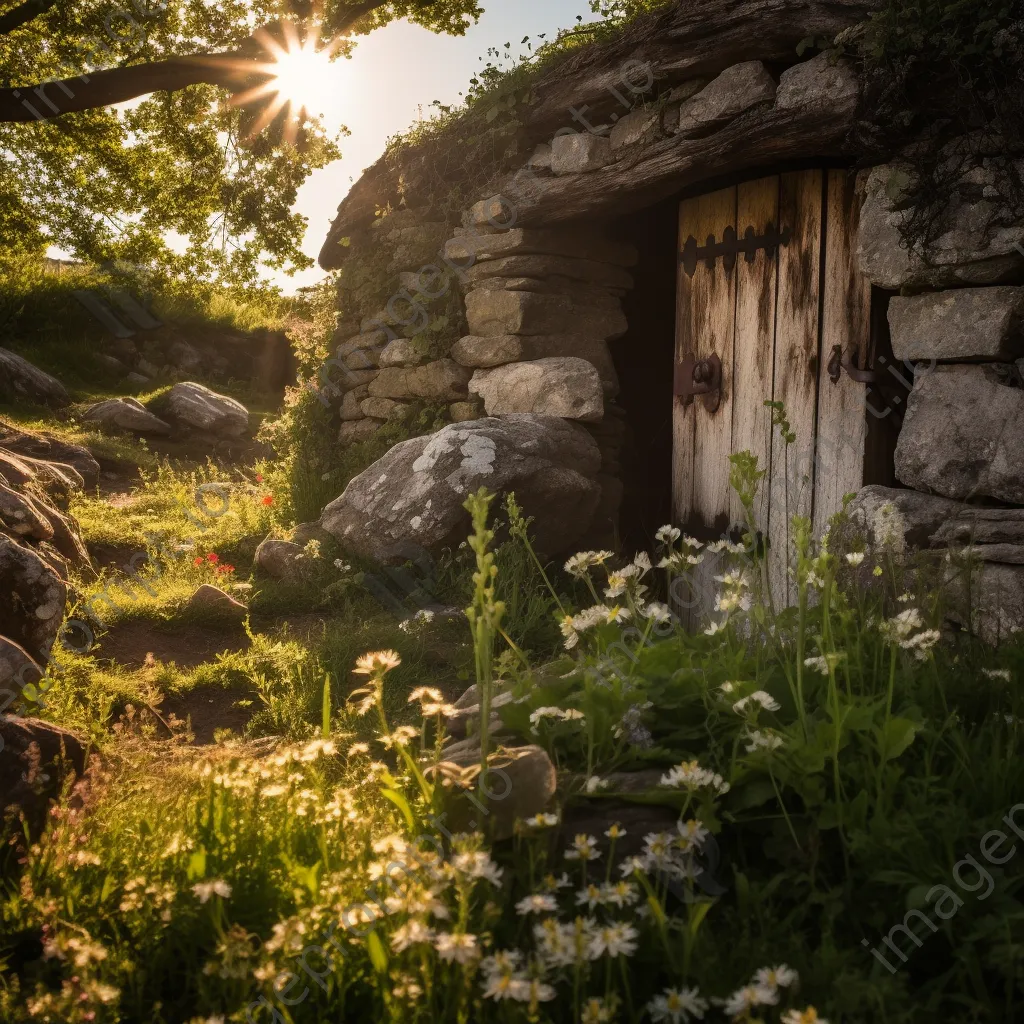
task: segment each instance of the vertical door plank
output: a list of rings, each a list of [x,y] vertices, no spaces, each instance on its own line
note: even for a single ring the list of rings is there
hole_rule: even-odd
[[[699,398],[694,402],[695,420],[693,526],[695,531],[702,527],[718,536],[727,531],[730,521],[729,455],[732,451],[732,425],[736,292],[736,268],[726,269],[726,261],[719,256],[710,267],[699,261],[694,278],[698,290],[693,307],[697,358],[718,355],[722,365],[721,402],[714,414],[707,411]],[[736,228],[737,188],[728,188],[700,198],[699,219],[707,227],[703,234],[721,241],[727,227]]]
[[[777,257],[762,249],[757,251],[751,263],[741,256],[737,262],[736,329],[732,414],[732,452],[749,451],[757,457],[759,466],[766,474],[755,508],[759,528],[766,531],[768,526],[768,501],[771,461],[771,413],[763,404],[772,398],[773,386],[777,269]],[[741,237],[748,226],[753,226],[757,235],[763,234],[770,225],[779,226],[779,177],[772,177],[739,185],[737,200],[737,230]],[[745,513],[734,491],[730,496],[732,521],[741,524]]]
[[[828,172],[825,254],[824,262],[822,343],[818,388],[818,417],[814,499],[814,533],[820,539],[831,516],[841,509],[843,496],[862,487],[867,424],[865,402],[865,385],[854,381],[844,372],[835,385],[829,377],[827,367],[835,345],[850,354],[858,367],[864,367],[870,343],[871,285],[860,272],[855,253],[860,200],[855,191],[853,176],[842,170],[832,170]]]
[[[693,405],[685,408],[678,399],[673,398],[673,441],[672,496],[673,522],[686,523],[693,511],[694,432],[695,413]],[[677,259],[677,299],[676,303],[675,366],[695,346],[692,313],[694,298],[694,279],[689,276]],[[680,203],[677,254],[681,251],[686,239],[690,234],[696,235],[700,228],[698,217],[698,199],[690,199]]]
[[[699,397],[686,408],[677,398],[673,414],[674,436],[673,489],[675,520],[690,532],[708,540],[715,527],[727,525],[729,509],[728,458],[731,448],[731,392],[735,306],[735,270],[726,271],[720,256],[711,267],[700,260],[691,278],[680,265],[677,304],[676,362],[691,353],[700,358],[717,353],[723,364],[722,401],[716,413],[708,413]],[[727,227],[735,226],[736,188],[730,188],[681,203],[679,249],[691,234],[702,247],[711,237],[720,242]],[[696,566],[687,592],[678,593],[678,613],[689,628],[696,629],[713,605],[712,565]]]
[[[823,172],[819,170],[784,173],[780,180],[780,226],[790,228],[793,235],[788,245],[780,247],[774,375],[774,400],[783,402],[796,441],[788,446],[776,428],[772,436],[772,481],[769,516],[769,570],[775,604],[779,607],[795,601],[795,588],[789,574],[791,538],[790,521],[793,515],[812,517],[814,476],[813,463],[818,371]]]

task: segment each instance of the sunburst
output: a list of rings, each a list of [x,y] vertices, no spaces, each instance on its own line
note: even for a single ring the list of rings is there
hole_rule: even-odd
[[[252,108],[262,104],[262,108],[249,130],[250,137],[256,136],[283,114],[283,132],[286,141],[293,142],[304,115],[320,113],[324,104],[319,102],[330,87],[330,62],[345,41],[342,36],[321,48],[312,38],[303,40],[294,24],[286,23],[281,26],[282,41],[263,29],[254,36],[269,56],[269,60],[248,67],[266,78],[261,83],[232,97],[233,105]]]

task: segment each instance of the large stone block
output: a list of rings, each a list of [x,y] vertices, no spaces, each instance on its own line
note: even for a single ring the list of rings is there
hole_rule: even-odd
[[[824,52],[785,71],[781,75],[775,101],[776,108],[781,110],[794,109],[817,110],[832,116],[849,116],[855,112],[860,98],[861,88],[858,75],[849,62],[835,59],[832,54]]]
[[[661,120],[661,110],[655,107],[644,109],[638,109],[620,118],[615,124],[610,134],[609,140],[613,151],[641,142],[648,141],[657,136]]]
[[[1024,356],[1024,287],[996,286],[987,288],[969,288],[949,290],[909,297],[896,296],[891,299],[888,312],[894,355],[899,360],[996,360],[1009,361]]]
[[[702,90],[682,104],[679,111],[679,119],[675,130],[677,134],[692,135],[713,128],[717,125],[734,118],[755,105],[772,101],[776,93],[776,83],[760,61],[750,61],[735,65],[725,70]]]
[[[614,264],[625,267],[635,265],[639,257],[636,249],[633,245],[611,241],[597,233],[570,229],[537,229],[513,228],[486,234],[469,228],[460,230],[445,244],[445,256],[465,270],[482,261],[525,255],[546,255],[567,257]],[[484,222],[477,219],[485,209],[493,215],[494,199],[481,201],[472,208],[469,219],[475,224]]]
[[[506,257],[477,263],[466,272],[467,279],[474,284],[490,278],[503,278],[520,277],[544,279],[554,277],[565,278],[601,287],[627,290],[632,289],[634,282],[632,275],[617,265],[571,257],[534,254]]]
[[[921,287],[939,287],[995,284],[1012,278],[1024,268],[1024,255],[1015,247],[1024,243],[1024,225],[1016,222],[999,199],[957,193],[942,214],[942,228],[925,253],[907,248],[900,230],[913,214],[906,197],[912,178],[912,168],[896,164],[876,166],[863,179],[864,198],[858,230],[858,258],[862,272],[874,285],[895,290],[908,286]]]
[[[246,433],[249,425],[249,412],[241,403],[195,382],[183,382],[173,386],[162,401],[166,404],[167,415],[180,424],[214,434],[230,437],[237,437]]]
[[[597,369],[606,395],[613,396],[618,393],[619,385],[618,377],[608,345],[602,338],[572,334],[552,335],[504,335],[489,337],[470,336],[460,339],[452,348],[451,356],[463,366],[479,369],[552,357],[576,357],[587,360]]]
[[[502,415],[512,413],[533,413],[585,421],[599,421],[604,413],[603,390],[600,378],[595,367],[585,360],[572,357],[553,357],[527,362],[514,363],[490,369],[477,370],[470,383],[470,390],[483,398],[487,415]]]
[[[579,174],[599,169],[614,160],[611,148],[611,143],[608,137],[585,132],[573,132],[557,136],[552,143],[551,169],[555,175]]]
[[[450,359],[442,359],[412,368],[400,368],[394,367],[383,369],[369,386],[369,397],[398,399],[419,398],[428,400],[452,402],[464,399],[467,394],[467,385],[471,376],[468,370]]]
[[[1024,508],[993,508],[974,505],[913,490],[870,485],[861,489],[849,508],[850,522],[872,546],[883,542],[883,536],[898,525],[905,546],[917,549],[970,549],[975,558],[985,561],[1024,564]],[[899,515],[894,517],[886,506],[891,506]]]
[[[597,307],[574,302],[570,296],[535,292],[476,289],[466,295],[467,321],[472,334],[484,336],[513,335],[548,335],[566,333],[600,337],[606,340],[619,337],[626,332],[628,325],[620,305]]]
[[[110,399],[89,406],[82,415],[82,419],[108,429],[119,429],[139,433],[148,433],[166,435],[171,433],[171,426],[153,414],[134,398],[125,397]]]
[[[906,416],[896,448],[895,465],[897,478],[907,486],[957,499],[987,497],[1024,504],[1024,389],[1011,386],[1017,370],[993,366],[942,366],[929,373],[919,375],[909,398]]]
[[[351,553],[379,562],[398,562],[457,546],[467,535],[471,522],[463,504],[467,495],[484,486],[496,493],[514,492],[526,515],[534,516],[533,533],[538,549],[553,556],[571,549],[588,528],[601,491],[594,478],[600,466],[600,453],[585,429],[559,418],[533,415],[516,415],[447,426],[431,436],[414,438],[396,445],[383,458],[351,481],[342,495],[325,508],[320,523]]]

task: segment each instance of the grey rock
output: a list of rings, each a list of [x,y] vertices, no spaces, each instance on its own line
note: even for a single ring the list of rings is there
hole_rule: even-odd
[[[481,780],[482,788],[491,798],[485,801],[488,825],[495,840],[508,839],[514,834],[516,821],[531,817],[547,809],[557,790],[557,778],[554,765],[545,751],[536,745],[500,749],[489,759],[487,775]],[[449,815],[449,827],[454,831],[471,831],[482,826],[482,813],[479,807],[479,798],[470,801],[454,787],[445,791],[445,809]],[[447,765],[452,770],[471,767],[479,761],[479,745],[476,749],[448,755],[440,770],[443,774]]]
[[[941,366],[929,373],[918,375],[908,400],[907,411],[895,453],[896,478],[909,487],[958,499],[990,497],[1009,502],[1024,503],[1024,391],[1001,382],[994,363],[992,371],[984,366]]]
[[[47,822],[50,805],[57,800],[71,772],[80,779],[86,771],[85,742],[73,733],[41,720],[0,715],[0,819],[8,807],[22,813],[28,826],[29,836],[34,839],[42,832]]]
[[[185,341],[179,340],[171,344],[168,349],[168,357],[173,366],[185,373],[196,373],[201,371],[205,364],[204,358],[192,345]]]
[[[484,414],[483,406],[482,402],[475,400],[453,403],[449,407],[449,414],[453,423],[467,422],[481,418]]]
[[[278,580],[294,581],[303,575],[303,546],[299,543],[273,538],[267,538],[257,547],[254,557],[255,564],[268,575]]]
[[[368,440],[373,436],[384,421],[374,419],[365,418],[357,420],[347,421],[342,423],[339,431],[338,440],[341,445],[348,445],[362,442]]]
[[[983,507],[913,490],[870,485],[861,489],[849,508],[849,520],[854,529],[861,533],[872,548],[880,543],[879,530],[888,531],[896,524],[901,525],[904,543],[910,548],[925,550],[970,547],[975,558],[985,561],[1024,563],[1024,509]],[[889,505],[899,513],[898,518],[882,510]]]
[[[37,683],[43,677],[43,670],[21,645],[5,637],[0,636],[0,693],[4,694],[4,705],[9,706],[6,696],[17,694],[24,685]]]
[[[637,804],[603,796],[574,802],[565,809],[556,842],[560,850],[571,846],[575,835],[582,833],[598,837],[602,857],[593,866],[600,866],[601,880],[607,868],[611,841],[603,836],[612,824],[619,824],[625,831],[625,836],[616,841],[611,866],[617,877],[616,866],[627,858],[642,853],[645,836],[652,833],[670,832],[678,835],[676,828],[679,817],[678,811],[666,806]]]
[[[634,283],[632,275],[620,266],[588,259],[538,254],[525,254],[478,262],[466,271],[466,277],[472,283],[477,284],[489,278],[499,277],[520,277],[546,279],[556,276],[591,284],[606,288],[631,289]]]
[[[424,362],[425,356],[410,339],[403,338],[397,338],[392,341],[382,350],[378,364],[383,368],[394,367],[413,367]]]
[[[97,363],[106,370],[118,375],[122,375],[126,372],[128,368],[121,360],[114,356],[107,353],[97,353],[94,357]]]
[[[860,81],[856,71],[848,61],[837,59],[826,51],[781,73],[775,101],[776,110],[819,110],[824,114],[841,117],[848,116],[855,112],[860,99],[861,90]]]
[[[1024,566],[985,562],[967,574],[958,568],[943,588],[949,604],[949,617],[990,644],[997,645],[1011,640],[1024,629]]]
[[[1011,361],[1024,355],[1024,287],[994,286],[995,287],[954,289],[909,297],[894,296],[890,301],[888,313],[894,356],[899,360],[990,360]]]
[[[608,340],[622,336],[629,327],[621,309],[600,309],[576,304],[567,296],[518,291],[502,291],[475,289],[466,295],[466,315],[471,334],[485,336],[518,334],[527,335],[550,335],[562,333],[595,336]]]
[[[84,487],[93,487],[99,482],[100,465],[87,448],[46,434],[18,430],[12,427],[0,426],[0,449],[35,460],[70,465],[81,476]]]
[[[482,396],[487,415],[494,416],[515,413],[533,413],[585,421],[599,421],[604,415],[603,389],[599,375],[593,365],[585,360],[572,357],[553,357],[476,371],[470,383],[470,390]]]
[[[362,419],[364,415],[361,408],[363,400],[369,395],[369,384],[363,384],[345,393],[339,408],[341,421],[350,421]]]
[[[729,67],[699,92],[680,106],[677,134],[692,135],[709,129],[734,118],[755,105],[773,101],[776,91],[776,83],[760,61],[749,61]]]
[[[1004,214],[999,204],[990,199],[974,199],[957,194],[942,215],[944,228],[929,248],[927,255],[909,250],[903,243],[900,226],[913,215],[907,204],[906,195],[913,171],[908,165],[888,164],[873,168],[862,180],[864,197],[858,229],[858,258],[862,272],[874,285],[895,290],[905,287],[939,287],[995,284],[1008,279],[1024,268],[1024,255],[1015,248],[1024,243],[1024,225],[1002,223],[1010,214]]]
[[[379,461],[351,481],[343,494],[325,508],[320,522],[348,551],[377,562],[394,562],[455,546],[469,533],[469,515],[462,506],[467,496],[483,486],[496,493],[514,491],[527,516],[534,516],[534,539],[539,550],[552,554],[564,552],[585,533],[601,492],[593,478],[600,467],[600,454],[592,438],[581,427],[558,418],[532,415],[515,415],[448,426],[430,436],[414,438],[396,445]]]
[[[446,721],[446,728],[450,737],[460,739],[466,737],[468,733],[473,732],[479,733],[481,714],[481,706],[477,703],[458,707],[456,713],[449,715]],[[502,707],[512,702],[514,696],[509,692],[501,692],[492,695],[491,704],[492,718],[488,719],[497,729],[502,726],[501,717],[494,714]]]
[[[297,524],[292,531],[291,540],[296,545],[303,546],[311,540],[316,540],[322,544],[333,543],[333,538],[322,527],[319,522]]]
[[[479,262],[521,255],[553,255],[613,264],[626,267],[635,265],[639,257],[637,249],[629,244],[610,241],[596,232],[515,228],[490,234],[465,229],[445,244],[445,256],[461,267],[467,269]],[[491,201],[486,199],[473,208],[471,215],[474,221],[479,209]]]
[[[343,364],[347,369],[355,371],[362,371],[378,368],[380,358],[385,346],[371,348],[361,348],[346,355],[343,360]]]
[[[139,360],[137,367],[140,373],[145,375],[149,379],[159,376],[160,372],[159,366],[144,358]]]
[[[698,77],[684,82],[670,90],[666,99],[667,104],[680,104],[703,90],[709,83],[711,79]]]
[[[88,407],[83,414],[83,420],[108,428],[130,431],[136,433],[166,435],[171,433],[171,426],[151,412],[136,399],[127,397],[106,400]]]
[[[401,403],[388,398],[370,396],[362,401],[361,406],[362,414],[367,417],[383,420],[396,419],[401,417],[410,406],[406,403]]]
[[[77,522],[71,514],[66,515],[42,501],[37,499],[36,505],[47,519],[53,532],[49,539],[53,546],[61,556],[76,567],[89,566],[91,561],[88,551],[81,536]]]
[[[246,605],[236,600],[225,592],[210,584],[202,584],[192,595],[187,604],[188,609],[213,618],[240,621],[244,620],[248,613],[248,609]]]
[[[634,110],[618,120],[612,130],[609,138],[612,151],[620,149],[641,142],[649,141],[657,135],[661,120],[661,111],[656,108]]]
[[[71,404],[71,399],[63,385],[54,377],[38,368],[20,356],[4,348],[0,348],[0,395],[11,401],[26,401],[58,408],[62,408]]]
[[[219,394],[200,384],[192,382],[184,382],[173,385],[165,399],[168,415],[180,423],[210,433],[231,437],[239,437],[247,432],[249,424],[249,414],[245,406],[230,397]]]
[[[590,362],[597,370],[606,396],[614,396],[618,391],[618,377],[608,345],[602,338],[575,334],[508,336],[488,337],[468,336],[459,340],[452,348],[452,357],[464,366],[482,369],[509,363],[536,360],[551,357],[577,357]]]
[[[466,398],[470,373],[451,359],[443,359],[412,368],[384,368],[369,386],[369,396],[397,399],[420,398],[437,401],[454,401]]]
[[[532,172],[551,171],[553,155],[551,145],[547,143],[543,143],[536,147],[527,164],[527,168]]]
[[[127,374],[124,379],[127,384],[133,387],[141,388],[147,385],[151,382],[149,377],[134,371]]]
[[[53,535],[53,528],[29,495],[23,495],[0,482],[0,522],[11,533],[19,537],[30,538],[37,540],[50,540]]]
[[[382,349],[388,345],[388,334],[381,329],[355,335],[338,345],[335,353],[337,358],[344,361],[349,357],[360,352],[371,352]],[[351,368],[366,368],[357,366]]]
[[[555,138],[552,143],[551,171],[556,175],[579,174],[599,169],[614,160],[609,138],[587,132],[578,132],[570,131]]]
[[[54,569],[33,551],[5,535],[0,535],[0,576],[4,581],[4,586],[0,592],[0,634],[19,644],[35,659],[41,663],[47,660],[63,620],[68,593],[67,586]]]

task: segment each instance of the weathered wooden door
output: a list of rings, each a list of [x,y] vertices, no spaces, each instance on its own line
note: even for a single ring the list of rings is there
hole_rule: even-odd
[[[767,545],[776,602],[792,598],[786,570],[790,518],[797,514],[810,517],[819,536],[846,493],[861,487],[867,422],[863,385],[838,367],[843,358],[854,372],[870,358],[870,285],[858,272],[854,252],[858,203],[850,174],[839,170],[811,170],[771,176],[684,201],[680,204],[675,383],[673,488],[675,519],[700,539],[720,538],[743,521],[742,507],[729,485],[729,454],[749,450],[767,472],[757,503],[758,522]],[[782,401],[796,441],[788,445],[773,424],[766,400]],[[713,559],[705,559],[698,599],[714,592],[707,582],[716,570]]]

